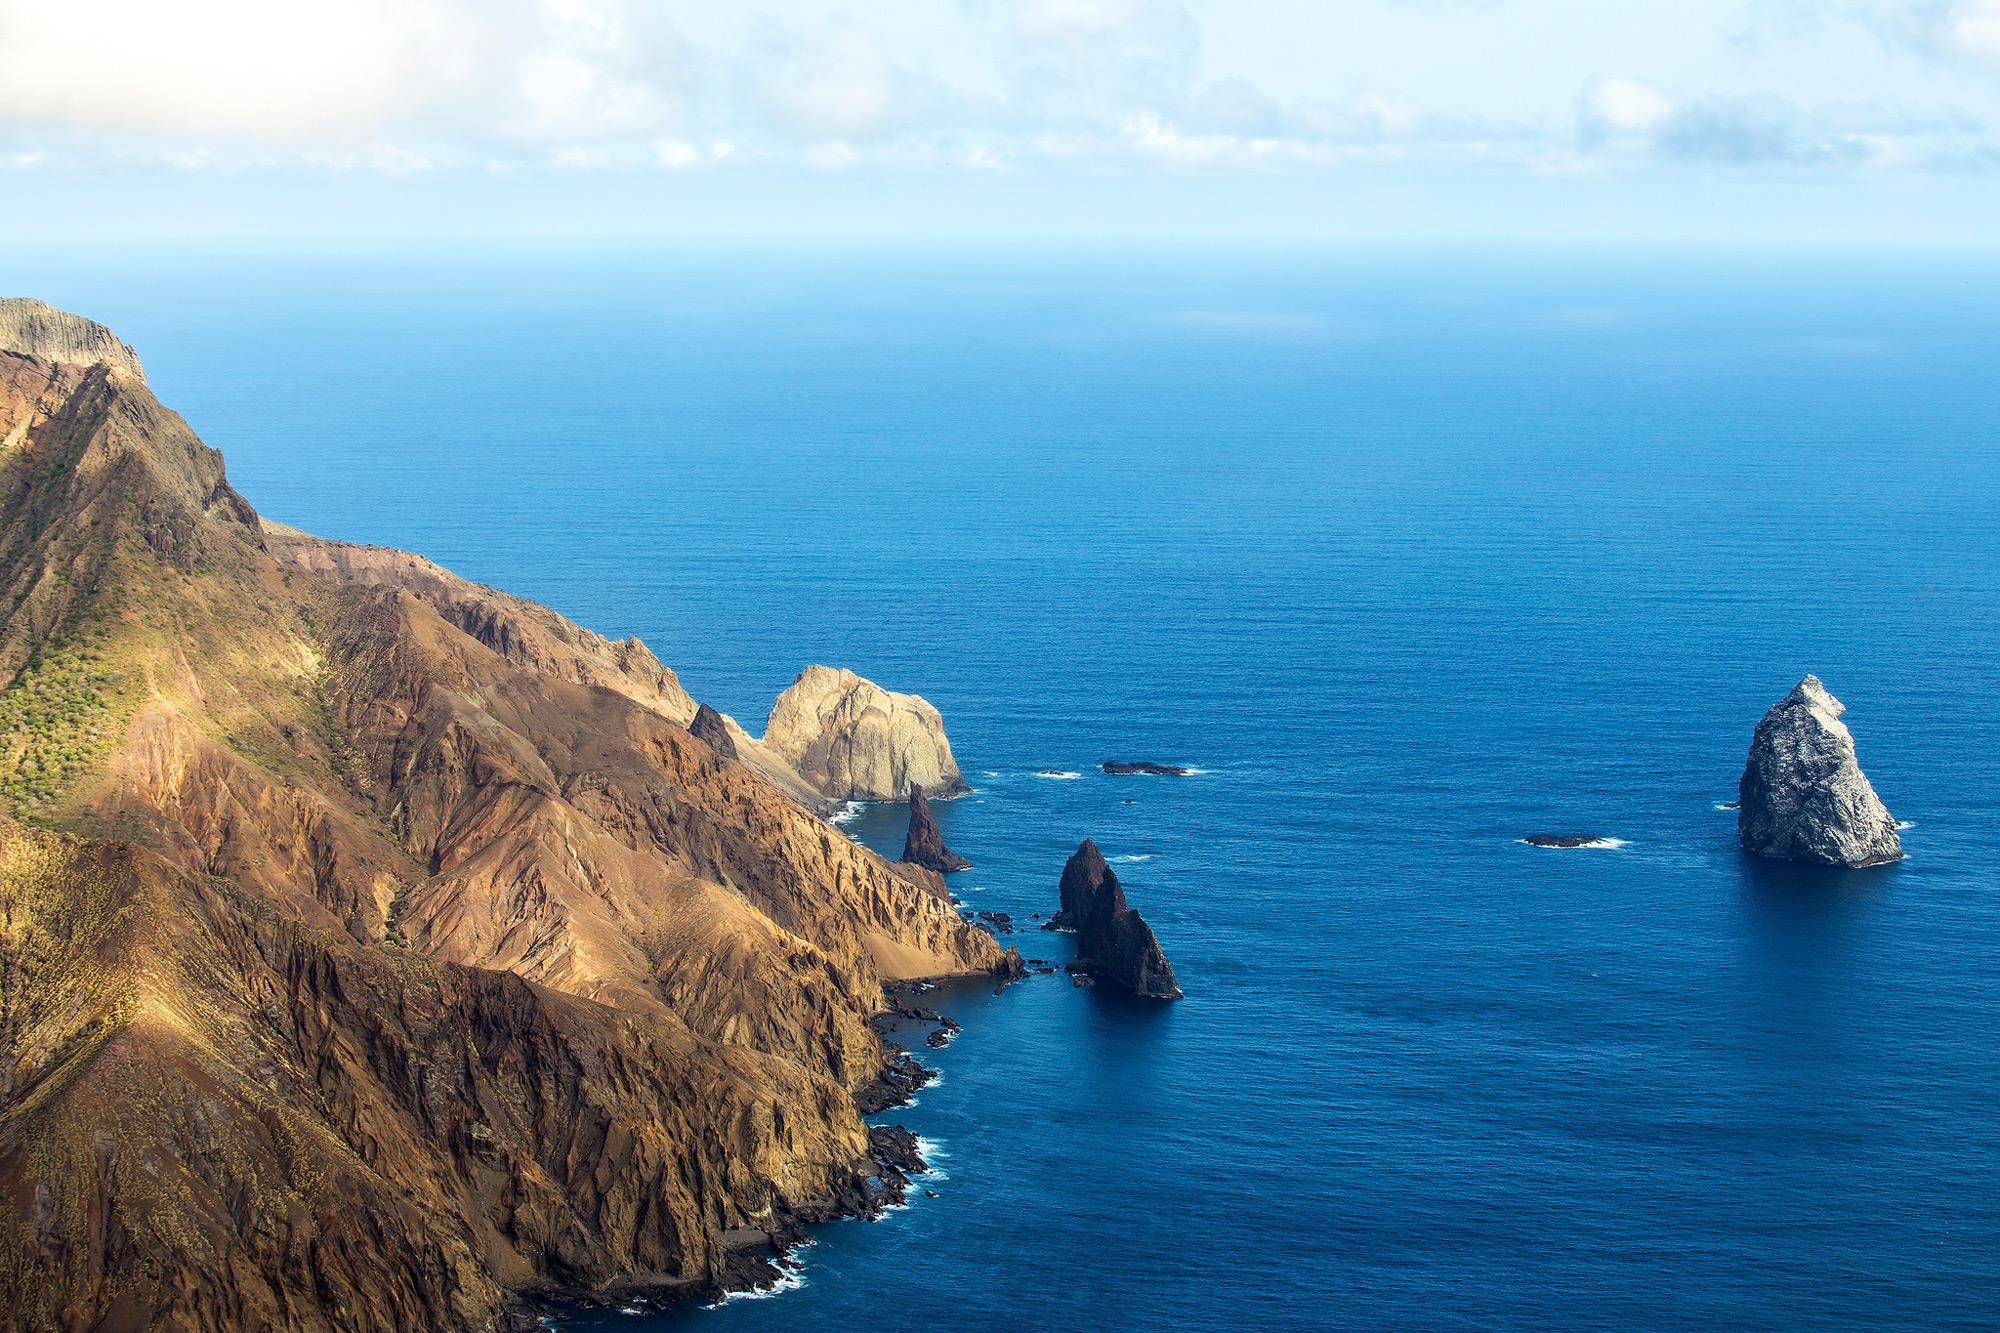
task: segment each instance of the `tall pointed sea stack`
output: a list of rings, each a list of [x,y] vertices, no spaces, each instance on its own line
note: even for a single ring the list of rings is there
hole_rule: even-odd
[[[1853,868],[1895,861],[1903,856],[1895,822],[1859,768],[1852,736],[1839,718],[1846,709],[1809,673],[1792,692],[1769,710],[1757,726],[1739,789],[1739,837],[1742,847],[1757,855],[1821,865]]]
[[[920,784],[912,783],[909,802],[910,820],[902,862],[917,865],[942,873],[949,873],[969,868],[972,863],[951,852],[943,843],[941,832]]]
[[[1138,912],[1127,905],[1121,886],[1092,840],[1085,840],[1065,865],[1060,882],[1061,910],[1046,928],[1075,930],[1078,937],[1078,955],[1075,969],[1111,980],[1142,996],[1177,999],[1182,995],[1171,966],[1150,927]]]

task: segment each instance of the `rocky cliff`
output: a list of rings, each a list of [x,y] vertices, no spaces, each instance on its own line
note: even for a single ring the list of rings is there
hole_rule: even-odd
[[[1840,718],[1846,708],[1810,673],[1758,723],[1739,787],[1739,840],[1745,849],[1757,855],[1830,866],[1860,867],[1898,860],[1903,855],[1896,823],[1858,766],[1853,739]]]
[[[143,384],[146,378],[136,352],[101,324],[57,309],[43,301],[30,298],[0,298],[0,348],[46,362],[90,366],[102,363],[118,367]]]
[[[1060,911],[1043,928],[1075,931],[1077,938],[1077,961],[1072,969],[1115,982],[1141,996],[1177,999],[1181,994],[1170,965],[1152,930],[1137,911],[1128,906],[1121,886],[1092,840],[1085,840],[1065,864],[1060,881]]]
[[[931,794],[949,796],[970,790],[952,755],[939,712],[919,696],[892,693],[850,671],[814,665],[803,670],[777,700],[768,717],[761,742],[764,748],[788,765],[813,789],[836,800],[885,801],[908,799],[912,782],[922,785]]]
[[[901,858],[904,863],[920,866],[941,873],[950,873],[969,868],[972,863],[951,852],[944,844],[941,832],[921,785],[913,782],[909,799],[910,817],[905,848]]]
[[[1003,953],[924,884],[850,841],[757,772],[688,733],[696,708],[653,654],[407,555],[268,528],[226,482],[221,461],[117,359],[51,360],[0,341],[0,670],[0,1243],[0,1304],[22,1329],[494,1330],[525,1291],[698,1293],[740,1280],[802,1220],[874,1207],[885,1179],[854,1098],[876,1092],[886,1053],[869,1024],[888,980],[1009,968]]]

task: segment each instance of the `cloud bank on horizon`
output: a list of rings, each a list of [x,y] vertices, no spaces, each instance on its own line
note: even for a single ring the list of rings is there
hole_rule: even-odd
[[[742,8],[668,0],[360,0],[275,5],[268,0],[69,0],[63,5],[0,0],[0,169],[302,169],[395,175],[543,171],[652,174],[883,171],[1206,177],[1451,176],[1490,179],[1679,179],[1730,172],[1803,177],[1898,172],[1977,179],[2000,168],[2000,0],[1681,0],[1676,5],[1616,6],[1597,0],[1022,0],[774,0]]]

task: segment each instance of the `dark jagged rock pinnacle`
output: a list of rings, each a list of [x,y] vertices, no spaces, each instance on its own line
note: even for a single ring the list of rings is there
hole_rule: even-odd
[[[1127,905],[1121,885],[1093,842],[1086,839],[1065,865],[1060,882],[1061,911],[1045,928],[1075,930],[1078,938],[1078,958],[1073,970],[1110,980],[1144,997],[1179,998],[1182,994],[1171,967],[1154,934],[1141,915]]]
[[[734,742],[721,715],[708,704],[702,702],[688,728],[689,733],[704,742],[721,757],[732,760],[738,759],[739,755]]]
[[[912,783],[909,805],[910,821],[902,861],[942,873],[953,872],[969,868],[972,863],[945,848],[940,830],[920,784]]]

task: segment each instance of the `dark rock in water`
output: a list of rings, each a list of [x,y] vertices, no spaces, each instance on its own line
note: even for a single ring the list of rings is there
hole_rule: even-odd
[[[1135,802],[1132,798],[1127,798],[1122,801],[1123,804],[1134,804]]]
[[[1527,844],[1539,847],[1560,848],[1573,848],[1606,845],[1610,840],[1600,836],[1580,836],[1535,834],[1521,840]]]
[[[1147,761],[1128,763],[1117,761],[1104,761],[1103,772],[1114,775],[1129,775],[1142,774],[1175,776],[1188,775],[1193,771],[1186,767],[1160,764]]]
[[[1088,974],[1074,974],[1072,978],[1073,987],[1080,988],[1092,987],[1096,984],[1094,977]]]
[[[1724,810],[1739,810],[1741,807],[1741,801],[1718,805],[1718,808]]]
[[[889,1126],[871,1126],[868,1131],[870,1156],[884,1166],[909,1174],[924,1174],[930,1169],[918,1152],[916,1136],[901,1125]]]
[[[699,705],[695,716],[688,726],[689,733],[705,743],[720,756],[732,760],[737,760],[739,755],[734,742],[720,714],[710,706],[704,703]]]
[[[1810,673],[1758,723],[1739,787],[1739,841],[1746,850],[1759,856],[1853,869],[1898,860],[1903,856],[1895,818],[1888,812],[1859,768],[1851,735],[1839,718],[1846,708]]]
[[[943,1048],[948,1044],[951,1038],[951,1034],[941,1029],[930,1034],[926,1038],[926,1044],[933,1048]]]
[[[1105,977],[1144,997],[1178,998],[1182,993],[1152,930],[1137,911],[1127,905],[1122,888],[1092,841],[1086,839],[1065,865],[1060,884],[1062,911],[1043,928],[1072,929],[1078,934],[1078,959],[1072,970]]]
[[[971,863],[949,851],[943,843],[940,829],[930,808],[921,785],[913,782],[910,787],[910,821],[902,861],[942,873],[959,871],[969,867]]]
[[[936,1072],[923,1067],[905,1053],[887,1062],[876,1078],[855,1094],[856,1107],[864,1114],[875,1114],[891,1107],[906,1104],[915,1092],[936,1078]]]

